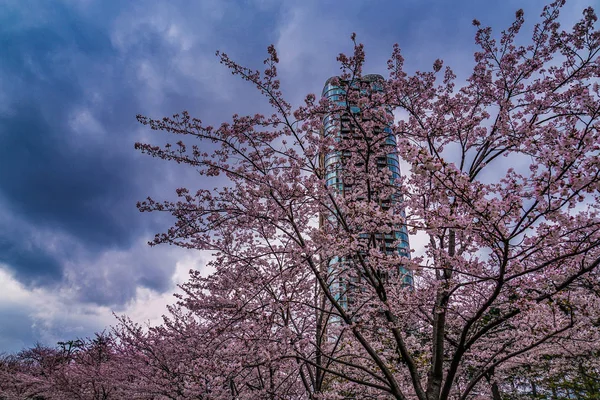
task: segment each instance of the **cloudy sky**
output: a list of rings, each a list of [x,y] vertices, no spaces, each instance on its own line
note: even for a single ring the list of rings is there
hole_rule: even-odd
[[[214,52],[219,49],[245,65],[260,69],[268,44],[277,45],[284,94],[295,105],[309,92],[319,93],[325,80],[339,71],[335,58],[338,53],[351,51],[350,34],[354,31],[367,48],[367,73],[385,73],[385,63],[395,42],[401,44],[408,70],[429,69],[436,58],[441,58],[464,78],[472,65],[474,27],[470,24],[474,17],[500,31],[509,25],[522,1],[374,0],[367,1],[329,0],[278,1],[274,0],[0,0],[0,353],[17,351],[36,342],[52,345],[59,341],[89,336],[115,323],[112,313],[124,313],[139,321],[157,321],[190,268],[202,269],[211,255],[164,246],[149,248],[147,241],[170,225],[166,216],[139,213],[134,204],[149,195],[159,199],[172,197],[175,187],[202,188],[203,182],[192,171],[140,155],[132,147],[137,140],[163,144],[173,139],[137,124],[135,114],[159,117],[186,110],[214,126],[234,113],[251,114],[268,111],[268,104],[260,99],[252,86],[232,76],[218,61]],[[569,0],[562,21],[569,26],[593,0]],[[526,1],[525,15],[529,29],[542,10],[544,1]]]

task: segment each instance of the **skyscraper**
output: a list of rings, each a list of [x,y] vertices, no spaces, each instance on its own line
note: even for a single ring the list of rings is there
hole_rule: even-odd
[[[325,116],[323,123],[323,135],[334,139],[336,143],[368,141],[369,137],[364,136],[357,125],[368,124],[375,135],[387,134],[385,142],[377,154],[373,154],[373,161],[380,172],[385,169],[389,170],[391,187],[400,176],[399,160],[396,149],[396,138],[385,122],[374,121],[356,104],[349,104],[350,92],[353,91],[360,96],[368,96],[381,90],[382,75],[366,75],[352,82],[344,81],[336,77],[328,78],[321,95],[338,105],[340,110]],[[358,201],[365,199],[365,189],[357,187],[364,183],[348,173],[348,164],[353,152],[366,150],[350,146],[346,147],[342,145],[325,152],[322,156],[322,165],[325,170],[327,186],[333,188],[336,195]],[[410,257],[409,239],[406,226],[402,224],[374,233],[360,233],[360,240],[370,241],[370,245],[377,247],[386,254],[398,254],[403,257]],[[346,307],[352,303],[354,281],[361,279],[359,275],[342,276],[332,269],[347,269],[349,263],[357,262],[351,256],[339,255],[329,262],[330,275],[334,277],[331,283],[332,291],[338,293],[338,300]],[[393,207],[404,217],[404,211],[400,206],[402,199],[398,192],[394,192],[389,196],[371,192],[369,198],[375,198],[382,210],[386,211]],[[398,274],[404,285],[412,287],[413,283],[412,273],[400,264],[394,272]],[[336,224],[336,215],[323,216],[323,222],[327,219],[329,223]],[[391,116],[391,110],[384,106],[385,112]],[[388,275],[389,271],[379,271]],[[357,165],[356,157],[352,162]]]

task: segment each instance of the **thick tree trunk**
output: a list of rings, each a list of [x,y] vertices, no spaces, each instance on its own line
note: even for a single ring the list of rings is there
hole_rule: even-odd
[[[428,374],[427,391],[427,400],[441,400],[440,397],[443,380],[444,348],[444,339],[446,315],[446,308],[449,300],[447,288],[444,281],[440,290],[438,290],[434,313],[433,330],[432,361],[431,368]],[[451,257],[455,255],[456,248],[454,231],[450,229],[448,239],[448,255]],[[446,281],[450,279],[452,274],[450,270],[444,269],[439,279]],[[443,249],[443,241],[440,245]]]

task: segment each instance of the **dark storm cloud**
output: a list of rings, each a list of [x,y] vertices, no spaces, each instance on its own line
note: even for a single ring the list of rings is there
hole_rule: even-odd
[[[140,2],[94,2],[88,3],[9,1],[0,14],[0,172],[0,216],[9,214],[11,223],[0,232],[0,262],[12,272],[14,278],[29,287],[55,285],[62,280],[78,290],[81,301],[105,305],[121,305],[132,299],[138,286],[162,292],[172,289],[169,278],[176,263],[171,256],[127,257],[116,263],[104,254],[108,252],[136,253],[151,252],[147,247],[137,248],[140,239],[167,228],[168,223],[164,217],[140,215],[135,208],[135,203],[149,194],[159,198],[172,197],[172,189],[195,179],[195,173],[140,156],[132,149],[141,128],[135,120],[137,112],[157,117],[192,108],[216,117],[226,118],[221,106],[233,96],[242,102],[244,97],[224,90],[219,80],[229,75],[214,56],[214,51],[223,46],[250,58],[247,52],[266,47],[259,39],[268,34],[273,21],[264,23],[247,44],[223,45],[232,35],[240,36],[269,9],[257,10],[256,15],[244,14],[236,7],[208,2],[171,5]],[[51,248],[42,240],[31,242],[30,237],[38,231],[61,238]],[[173,138],[144,132],[152,141],[162,144]],[[217,22],[240,19],[234,26]]]
[[[13,116],[0,118],[0,189],[9,206],[29,222],[66,231],[97,248],[127,244],[133,231],[127,227],[134,228],[131,201],[128,206],[124,200],[130,200],[128,181],[132,179],[127,164],[131,163],[127,158],[114,154],[107,148],[96,148],[84,147],[75,152],[64,139],[66,128],[54,122],[44,120],[39,110],[19,107]]]
[[[110,55],[109,43],[103,36],[88,28],[84,21],[78,21],[69,13],[62,9],[52,13],[52,23],[45,26],[20,29],[5,21],[0,41],[2,52],[1,70],[5,87],[8,86],[10,98],[14,99],[9,111],[0,117],[0,189],[3,197],[26,218],[33,219],[42,224],[54,224],[77,235],[97,241],[99,245],[114,243],[122,239],[116,218],[107,218],[106,211],[124,189],[128,178],[124,163],[129,161],[125,156],[109,150],[108,146],[74,148],[71,141],[74,134],[67,124],[69,114],[76,105],[87,102],[85,88],[86,81],[93,79],[85,67]]]
[[[9,7],[0,18],[0,84],[3,92],[0,98],[0,202],[3,206],[0,215],[9,215],[0,232],[0,264],[12,271],[13,277],[26,286],[56,287],[62,282],[73,288],[82,302],[120,307],[134,297],[138,285],[162,292],[173,288],[169,278],[175,264],[174,258],[156,256],[151,260],[140,257],[128,257],[115,267],[113,258],[103,256],[108,251],[127,253],[143,236],[160,229],[146,215],[140,215],[135,208],[136,201],[146,196],[144,186],[149,186],[153,179],[160,181],[170,169],[139,156],[132,149],[136,139],[132,132],[139,128],[134,116],[146,107],[136,91],[144,88],[136,76],[134,60],[141,55],[155,63],[173,56],[156,35],[142,35],[143,39],[136,42],[135,50],[124,56],[111,44],[109,19],[99,25],[93,14],[85,16],[56,2],[42,4],[44,8],[26,9],[31,3],[23,2],[23,8]],[[60,239],[51,244],[41,239],[31,239],[40,232]],[[107,265],[98,264],[98,259],[104,259]]]
[[[57,284],[62,278],[62,265],[61,260],[54,255],[50,254],[43,248],[37,245],[27,241],[27,235],[17,234],[9,227],[4,227],[4,231],[0,232],[0,263],[12,266],[16,278],[27,286],[44,285],[48,286]]]
[[[52,230],[74,238],[92,257],[106,248],[126,248],[139,233],[141,228],[135,208],[136,170],[133,157],[123,149],[123,142],[127,142],[129,150],[133,139],[122,141],[123,129],[132,127],[134,111],[129,108],[116,113],[107,108],[95,110],[101,121],[105,119],[114,125],[106,125],[106,136],[100,138],[74,131],[73,120],[77,109],[88,107],[90,102],[88,90],[96,86],[94,73],[102,73],[102,60],[114,56],[108,37],[56,2],[45,10],[30,10],[44,16],[43,21],[27,25],[27,16],[7,14],[2,19],[0,41],[1,57],[0,68],[4,99],[10,99],[0,115],[0,198],[4,204],[3,211],[20,220],[17,224],[29,225],[36,229]],[[0,260],[13,270],[16,278],[26,284],[42,285],[55,284],[62,276],[64,261],[73,257],[74,253],[64,245],[59,253],[49,254],[41,243],[28,245],[32,232],[7,226],[0,236]],[[122,105],[124,100],[134,104],[131,97],[126,94],[111,104],[111,108]],[[96,79],[101,82],[104,76],[100,75]],[[98,137],[103,132],[92,132]],[[82,130],[93,128],[83,125]],[[112,88],[107,86],[109,97]]]

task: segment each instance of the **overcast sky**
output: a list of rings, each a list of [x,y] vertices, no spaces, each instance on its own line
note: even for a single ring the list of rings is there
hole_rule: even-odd
[[[163,133],[153,132],[135,122],[136,113],[158,118],[185,110],[213,126],[233,115],[270,111],[252,86],[232,76],[218,61],[214,52],[219,49],[244,65],[260,69],[268,44],[275,44],[281,61],[279,69],[285,95],[296,106],[307,93],[319,93],[325,80],[340,71],[335,60],[337,53],[351,51],[351,32],[366,46],[367,62],[365,73],[383,73],[394,42],[402,47],[408,70],[429,69],[436,58],[441,58],[464,78],[472,66],[474,17],[498,32],[511,24],[516,10],[524,4],[528,30],[537,19],[545,2],[536,0],[523,1],[375,0],[363,1],[191,0],[187,1],[81,0],[0,0],[0,352],[14,352],[38,342],[53,345],[58,341],[90,336],[116,322],[112,313],[127,314],[137,321],[158,321],[190,267],[202,270],[211,255],[164,246],[149,248],[146,241],[169,227],[170,220],[164,216],[138,213],[135,204],[149,195],[159,199],[172,197],[175,187],[202,187],[203,181],[192,171],[138,154],[132,147],[137,140],[163,144],[174,140]],[[568,1],[562,20],[568,27],[593,0]]]

